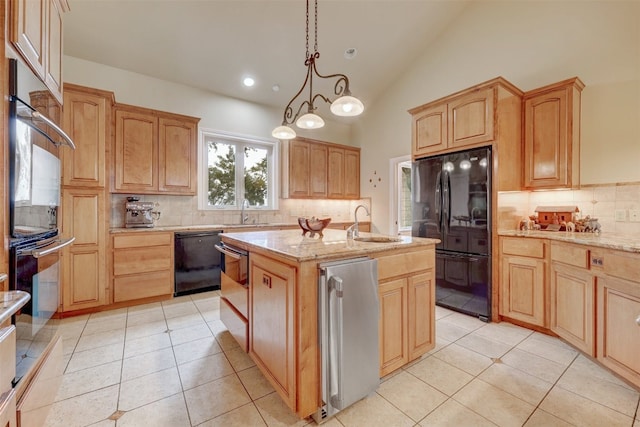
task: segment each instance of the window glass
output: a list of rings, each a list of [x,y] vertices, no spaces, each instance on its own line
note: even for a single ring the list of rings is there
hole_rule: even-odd
[[[244,167],[244,186],[245,194],[244,198],[247,199],[249,206],[258,206],[262,207],[267,205],[268,197],[268,149],[246,146],[244,149],[245,156]]]
[[[235,206],[236,202],[235,167],[236,149],[235,145],[211,140],[207,141],[208,149],[208,162],[207,166],[208,174],[208,206]]]

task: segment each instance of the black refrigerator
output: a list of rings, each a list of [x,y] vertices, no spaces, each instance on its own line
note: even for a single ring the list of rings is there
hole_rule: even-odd
[[[442,241],[436,247],[436,304],[489,321],[491,314],[491,147],[486,147],[418,159],[412,164],[412,235],[418,237],[436,238]]]

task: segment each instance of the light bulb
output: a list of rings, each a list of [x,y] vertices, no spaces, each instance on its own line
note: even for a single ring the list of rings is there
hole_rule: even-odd
[[[325,123],[323,119],[319,116],[315,114],[311,113],[307,113],[297,119],[296,124],[299,128],[306,129],[317,129],[323,127]]]
[[[470,161],[465,159],[460,162],[460,168],[463,170],[467,170],[471,168],[471,163]]]
[[[340,116],[356,116],[361,114],[364,110],[364,106],[362,102],[358,99],[352,96],[342,96],[337,99],[331,104],[330,109],[333,114]]]
[[[443,170],[447,171],[448,172],[452,172],[454,169],[455,168],[453,163],[449,161],[448,161],[443,164]]]

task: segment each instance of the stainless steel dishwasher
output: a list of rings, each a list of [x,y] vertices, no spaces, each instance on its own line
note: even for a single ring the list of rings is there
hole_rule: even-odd
[[[317,422],[335,414],[376,390],[380,383],[379,372],[379,313],[377,260],[366,258],[353,259],[319,264],[319,341],[321,353],[322,406],[314,416]]]
[[[221,254],[215,249],[215,245],[220,243],[220,230],[215,231],[191,232],[175,233],[174,239],[175,277],[175,296],[220,289]]]

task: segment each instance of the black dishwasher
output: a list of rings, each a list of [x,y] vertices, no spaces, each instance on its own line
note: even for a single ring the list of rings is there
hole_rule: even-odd
[[[175,233],[174,246],[175,268],[175,289],[174,296],[189,294],[220,289],[221,254],[215,249],[215,245],[221,242],[220,236],[221,230],[216,231],[194,232],[187,232]]]

